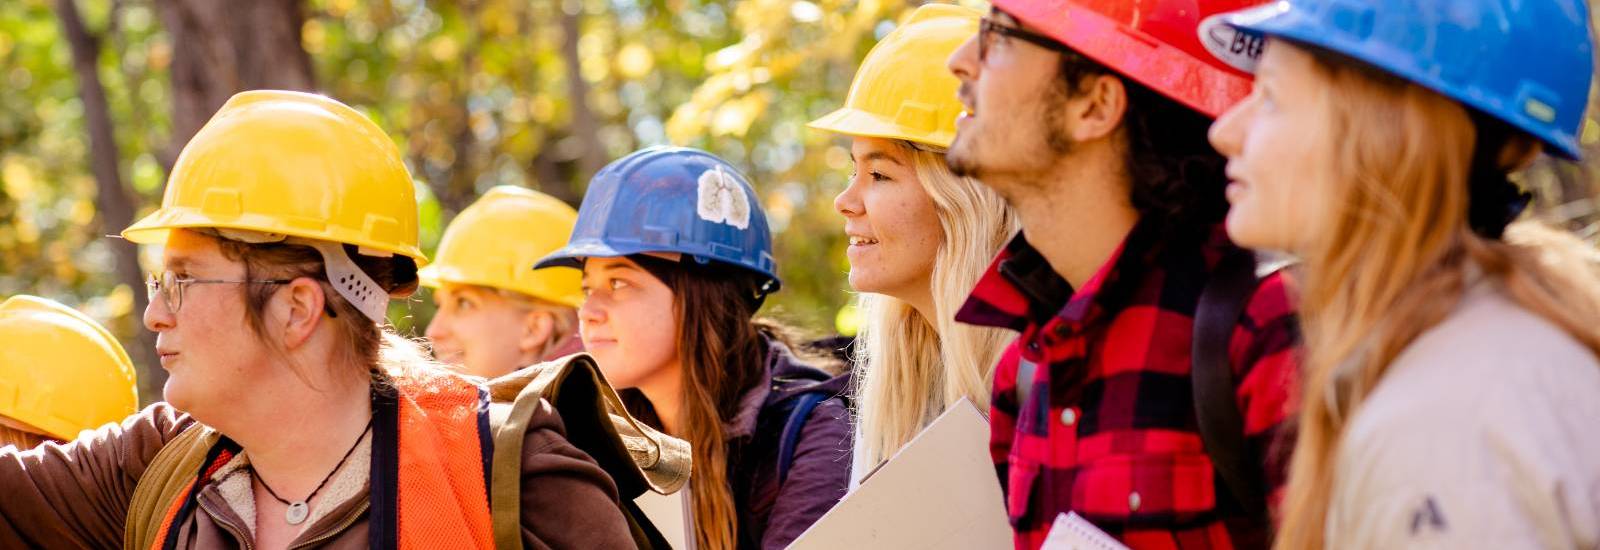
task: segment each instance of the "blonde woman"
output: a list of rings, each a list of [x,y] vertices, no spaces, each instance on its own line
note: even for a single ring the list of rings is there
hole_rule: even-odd
[[[1424,0],[1366,2],[1359,10],[1337,2],[1291,0],[1254,11],[1224,16],[1201,36],[1226,39],[1219,56],[1258,74],[1253,95],[1215,122],[1211,140],[1230,160],[1228,233],[1243,246],[1291,250],[1304,259],[1303,309],[1309,353],[1298,434],[1278,548],[1594,548],[1600,545],[1600,437],[1600,290],[1593,251],[1568,235],[1513,220],[1528,199],[1506,178],[1544,149],[1571,160],[1579,155],[1576,138],[1590,86],[1593,50],[1585,5],[1579,0],[1541,2]]]
[[[849,237],[850,285],[859,293],[865,321],[858,337],[856,435],[851,485],[902,447],[949,406],[965,398],[987,412],[993,368],[1007,341],[1005,331],[956,323],[953,316],[995,254],[1018,228],[1010,209],[997,194],[973,180],[953,175],[945,164],[944,151],[955,136],[955,119],[962,107],[956,99],[957,80],[943,67],[943,60],[977,30],[979,11],[953,5],[925,4],[869,52],[857,74],[844,107],[811,123],[811,127],[850,136],[855,172],[835,201]]]
[[[491,379],[533,363],[554,359],[582,351],[581,341],[577,336],[577,307],[582,304],[581,275],[577,269],[563,268],[534,270],[529,266],[565,244],[577,218],[576,210],[554,197],[521,187],[497,186],[460,213],[447,228],[439,246],[436,261],[418,272],[421,285],[432,288],[437,311],[425,331],[436,358],[469,374]]]

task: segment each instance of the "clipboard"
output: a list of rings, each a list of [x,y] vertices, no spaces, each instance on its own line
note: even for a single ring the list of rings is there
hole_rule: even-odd
[[[995,470],[988,453],[989,422],[971,402],[964,399],[950,407],[915,438],[862,481],[860,485],[790,545],[789,550],[815,550],[849,548],[943,550],[1012,549],[1013,537]]]

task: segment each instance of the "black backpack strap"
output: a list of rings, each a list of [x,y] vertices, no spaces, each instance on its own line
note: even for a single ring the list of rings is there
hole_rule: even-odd
[[[380,391],[372,391],[373,429],[373,439],[371,445],[371,466],[369,482],[371,507],[369,511],[369,548],[376,550],[392,550],[398,548],[399,427],[398,418],[399,409],[398,398],[391,387]]]
[[[792,464],[801,433],[809,417],[818,404],[826,400],[830,395],[825,391],[808,391],[793,397],[795,403],[787,417],[779,443],[778,468],[778,481],[779,487],[785,482]]]
[[[1235,400],[1235,385],[1228,349],[1231,337],[1247,303],[1260,282],[1256,275],[1256,259],[1248,250],[1230,249],[1220,261],[1203,291],[1196,309],[1192,349],[1192,386],[1194,406],[1202,441],[1216,471],[1235,500],[1248,515],[1266,518],[1263,466],[1247,452],[1242,415]]]

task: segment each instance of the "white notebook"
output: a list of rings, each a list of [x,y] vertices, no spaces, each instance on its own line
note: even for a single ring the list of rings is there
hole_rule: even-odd
[[[788,548],[794,550],[870,549],[875,550],[979,550],[1012,548],[1012,532],[1005,513],[1003,498],[988,451],[988,421],[967,399],[956,403],[834,507]]]
[[[647,490],[634,501],[667,541],[673,550],[694,550],[691,501],[689,488],[685,486],[676,493],[669,495],[663,495]]]
[[[1070,512],[1058,515],[1040,550],[1130,550],[1130,549],[1074,512]]]

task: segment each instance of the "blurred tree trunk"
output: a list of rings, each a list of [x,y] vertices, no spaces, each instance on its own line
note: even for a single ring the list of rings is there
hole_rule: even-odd
[[[427,179],[442,209],[452,218],[471,204],[478,196],[476,183],[486,164],[479,161],[482,150],[474,130],[470,103],[474,93],[472,79],[481,70],[477,51],[481,47],[482,37],[478,16],[479,3],[457,0],[456,5],[466,26],[462,51],[460,55],[462,69],[458,79],[454,81],[456,102],[455,120],[458,124],[451,146],[454,153],[454,161],[446,170],[447,177]]]
[[[105,90],[98,73],[102,36],[89,33],[73,0],[56,0],[56,9],[69,45],[80,97],[82,101],[89,139],[90,165],[96,184],[96,207],[100,234],[113,234],[132,224],[135,213],[135,195],[125,184],[119,172],[119,153]],[[109,243],[114,256],[114,272],[119,285],[125,285],[133,292],[134,310],[129,321],[141,325],[142,313],[147,303],[137,245],[117,239]],[[146,402],[158,400],[165,377],[154,352],[155,338],[150,331],[139,328],[131,332],[138,334],[137,341],[126,346],[139,371],[141,399]],[[114,7],[110,20],[115,21],[116,15]]]
[[[173,103],[171,141],[161,155],[163,165],[170,169],[182,147],[231,96],[239,91],[264,88],[313,91],[315,82],[311,60],[301,41],[301,32],[305,19],[301,0],[155,0],[154,4],[174,47],[170,74]]]
[[[169,175],[181,149],[233,94],[243,90],[266,88],[310,91],[314,89],[313,69],[309,55],[301,44],[301,31],[304,21],[301,0],[155,0],[154,5],[173,46],[171,66],[172,132],[168,144],[155,154]],[[146,368],[140,374],[140,384],[146,400],[159,395],[166,378],[164,369]],[[153,333],[141,330],[141,340],[151,340],[143,349],[153,350]],[[143,302],[143,292],[137,294]]]
[[[582,75],[582,61],[579,50],[582,27],[581,3],[557,0],[562,36],[560,51],[564,66],[566,91],[571,118],[565,128],[549,135],[533,159],[531,168],[544,192],[577,206],[581,200],[586,183],[607,161],[607,154],[598,134],[601,123],[589,101],[590,85]]]
[[[570,151],[571,159],[577,162],[577,175],[579,179],[588,179],[606,163],[606,153],[598,136],[599,122],[589,102],[590,88],[582,73],[582,61],[579,50],[581,34],[581,8],[571,9],[582,4],[563,2],[562,17],[562,30],[563,34],[562,53],[565,62],[568,91],[572,112],[571,120],[568,130],[575,150]]]

